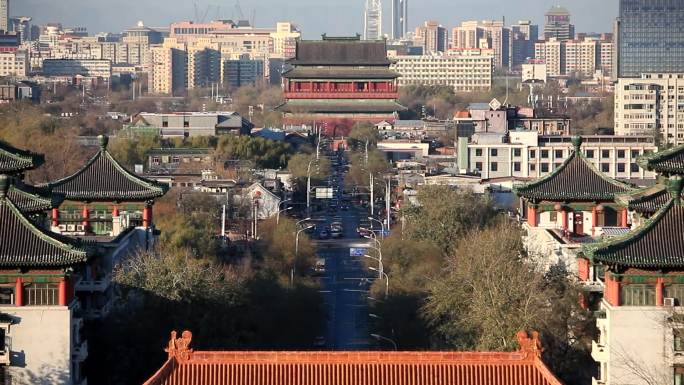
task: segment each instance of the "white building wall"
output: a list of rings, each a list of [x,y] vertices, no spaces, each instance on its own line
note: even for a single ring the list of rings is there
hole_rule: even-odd
[[[11,316],[15,321],[10,327],[9,335],[11,343],[11,364],[8,369],[13,385],[67,385],[72,384],[72,369],[71,364],[73,331],[72,318],[72,310],[65,306],[2,306],[0,312]]]
[[[414,56],[410,55],[394,57],[395,62],[391,64],[390,69],[400,74],[398,81],[399,86],[418,85],[440,85],[453,87],[455,92],[482,91],[491,90],[493,69],[493,57],[489,55],[436,55]]]
[[[600,366],[600,376],[593,383],[609,385],[632,385],[673,384],[673,364],[682,363],[681,358],[675,358],[672,326],[667,320],[670,315],[670,307],[622,306],[613,307],[604,300],[601,304],[601,309],[605,310],[606,316],[597,320],[597,327],[600,333],[599,340],[592,344],[592,356]]]

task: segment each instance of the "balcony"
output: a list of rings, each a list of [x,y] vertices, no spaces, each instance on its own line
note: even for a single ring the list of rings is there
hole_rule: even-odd
[[[103,292],[107,290],[111,283],[111,274],[106,274],[105,276],[94,279],[82,279],[78,281],[75,287],[76,291],[87,292]]]
[[[607,362],[609,358],[608,352],[608,348],[605,346],[600,344],[596,341],[592,341],[592,345],[591,356],[596,362]]]
[[[88,348],[87,341],[83,341],[80,343],[75,344],[72,348],[72,357],[74,361],[82,362],[85,361],[88,356]]]
[[[285,99],[397,99],[399,96],[398,92],[381,91],[369,91],[347,92],[331,92],[291,91],[284,94]]]

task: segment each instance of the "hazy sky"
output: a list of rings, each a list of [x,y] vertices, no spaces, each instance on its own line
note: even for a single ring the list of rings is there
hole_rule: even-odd
[[[11,0],[10,11],[12,16],[32,16],[35,23],[60,22],[66,26],[86,26],[89,32],[119,32],[141,20],[150,26],[166,26],[173,21],[195,19],[194,2],[199,10],[200,18],[208,8],[206,20],[237,17],[235,10],[236,0]],[[427,19],[437,20],[449,29],[464,20],[485,19],[499,19],[505,15],[508,25],[520,19],[531,19],[535,24],[543,25],[543,14],[551,5],[560,4],[569,9],[577,32],[610,32],[617,13],[618,0],[534,0],[409,0],[409,28],[413,29]],[[362,31],[362,17],[365,0],[243,0],[239,2],[247,19],[254,13],[257,26],[272,26],[277,21],[292,21],[299,25],[306,38],[316,38],[325,31],[330,35],[349,35]],[[384,0],[384,33],[389,31],[390,6],[389,0]]]

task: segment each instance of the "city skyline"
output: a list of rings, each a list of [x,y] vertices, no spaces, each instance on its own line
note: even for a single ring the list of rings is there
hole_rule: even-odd
[[[60,22],[66,26],[86,26],[89,33],[108,32],[120,32],[142,20],[148,26],[166,26],[174,21],[195,19],[194,4],[177,0],[164,1],[162,8],[159,0],[121,0],[115,4],[99,0],[86,3],[76,0],[64,0],[58,4],[47,0],[26,0],[12,3],[11,16],[32,16],[34,24],[41,25],[50,22]],[[556,0],[523,0],[514,4],[500,0],[484,0],[466,7],[467,1],[425,0],[420,3],[409,3],[409,32],[427,20],[434,20],[448,27],[454,26],[465,20],[500,19],[506,14],[506,24],[513,24],[520,20],[530,19],[534,24],[543,25],[545,12],[553,5],[561,5],[568,9],[578,32],[610,32],[618,12],[618,1],[596,3],[589,0],[579,0],[563,3]],[[325,33],[332,35],[350,35],[363,32],[363,14],[365,1],[361,0],[339,3],[332,1],[296,0],[288,2],[286,6],[272,0],[257,0],[240,6],[246,19],[251,19],[254,11],[256,26],[269,26],[278,21],[292,21],[302,29],[304,38],[314,39]],[[235,2],[227,2],[218,8],[215,0],[201,0],[196,2],[200,19],[206,13],[204,20],[236,18]],[[383,20],[383,34],[391,34],[391,18]],[[329,14],[329,9],[334,6],[337,17],[332,20],[320,17]],[[391,7],[390,1],[383,0],[383,9],[389,16]],[[592,13],[580,13],[592,6]],[[499,14],[493,14],[491,9],[496,9]]]

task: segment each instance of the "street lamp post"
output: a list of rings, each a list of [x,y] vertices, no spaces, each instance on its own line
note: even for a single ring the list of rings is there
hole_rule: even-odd
[[[291,286],[293,286],[294,275],[295,271],[296,262],[298,257],[299,241],[299,237],[302,231],[303,232],[315,226],[311,225],[310,225],[306,227],[298,231],[297,231],[296,235],[295,248],[295,260],[293,261],[293,265],[291,271]]]
[[[307,215],[310,215],[310,205],[311,175],[311,164],[317,161],[317,159],[312,159],[309,163],[307,167]]]
[[[369,216],[368,219],[372,221],[374,221],[380,224],[381,226],[381,238],[384,239],[384,234],[385,228],[383,222],[379,220]]]
[[[394,341],[394,340],[388,338],[380,335],[378,334],[370,334],[371,336],[372,337],[378,340],[382,340],[390,342],[393,346],[395,351],[399,350],[398,349],[397,345]]]
[[[281,210],[280,209],[277,213],[276,223],[278,226],[279,222],[280,213],[283,212],[287,211],[292,209],[292,207],[288,207],[288,208]]]
[[[382,277],[383,275],[386,280],[385,297],[386,298],[387,298],[389,293],[389,277],[385,272],[375,268],[371,266],[369,266],[369,269],[373,271],[377,271]]]

